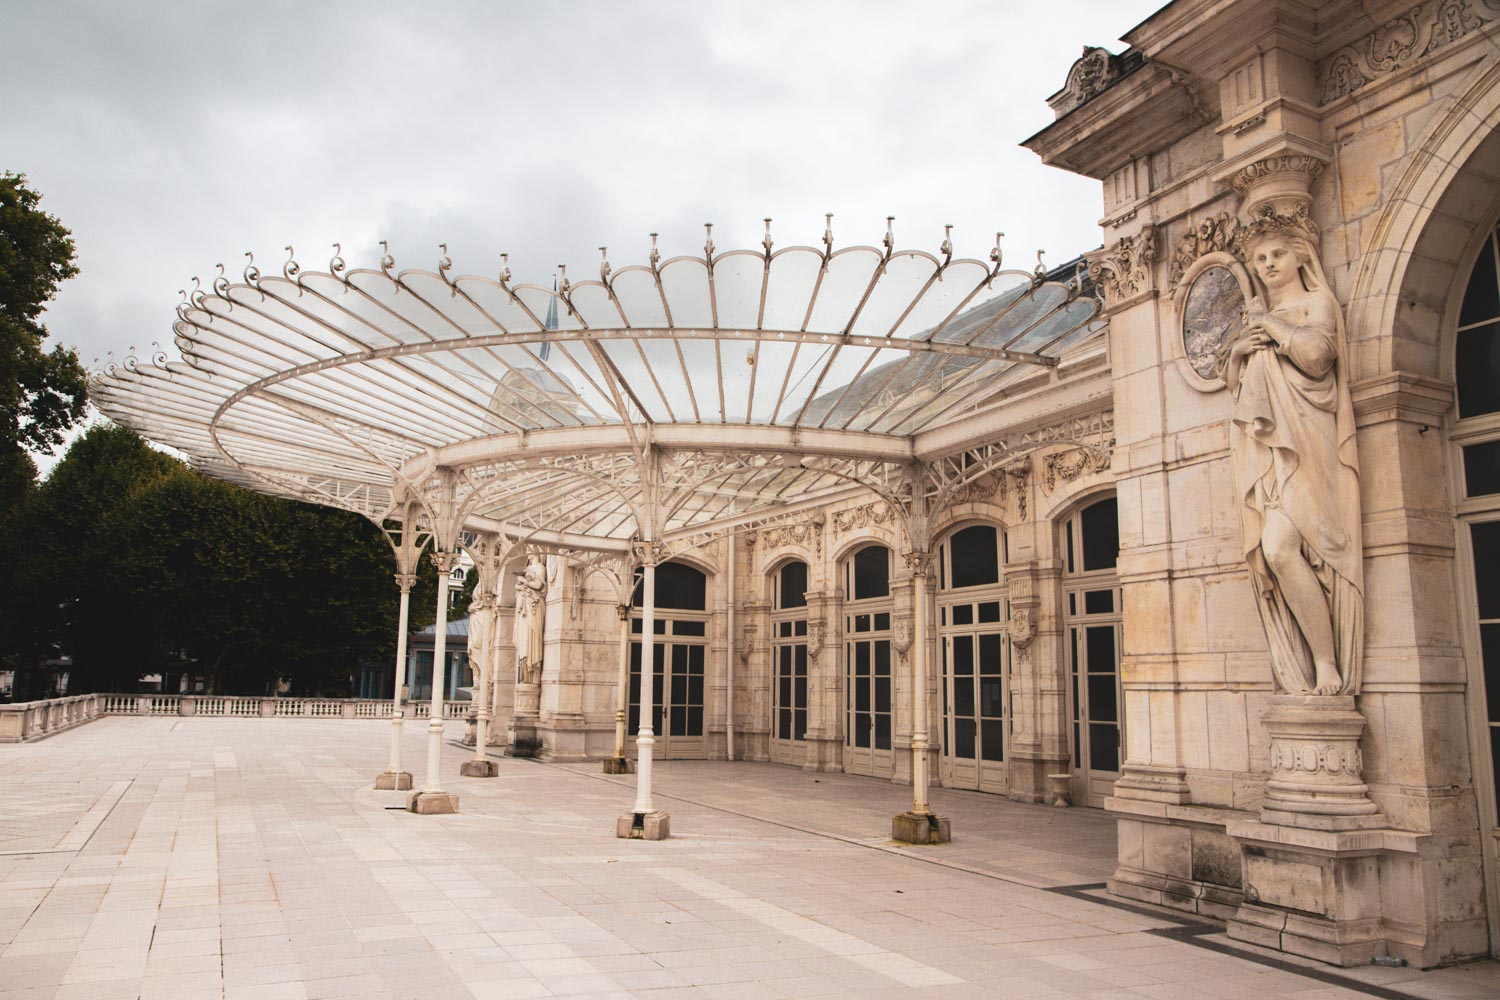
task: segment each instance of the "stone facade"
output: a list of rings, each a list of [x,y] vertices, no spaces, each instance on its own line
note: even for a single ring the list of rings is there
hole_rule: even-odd
[[[911,649],[926,643],[931,770],[937,781],[1039,803],[1059,798],[1107,807],[1119,820],[1119,859],[1112,892],[1221,919],[1243,940],[1347,966],[1389,954],[1426,967],[1493,952],[1498,943],[1495,805],[1468,557],[1454,519],[1466,516],[1453,429],[1455,311],[1476,254],[1500,213],[1500,3],[1484,0],[1378,4],[1179,0],[1132,31],[1120,56],[1090,47],[1051,102],[1058,120],[1025,143],[1046,161],[1101,181],[1103,246],[1084,263],[1108,310],[1109,329],[1049,370],[1012,383],[949,446],[957,456],[926,470],[925,553],[887,498],[851,489],[847,500],[671,545],[663,556],[703,573],[703,685],[701,738],[659,736],[658,753],[772,761],[813,770],[851,770],[905,783],[912,778]],[[1237,394],[1225,385],[1225,354],[1256,318],[1262,292],[1247,250],[1267,229],[1301,233],[1340,317],[1336,377],[1350,402],[1360,484],[1353,536],[1363,540],[1358,582],[1365,612],[1338,690],[1279,686],[1247,556],[1231,429]],[[572,556],[550,555],[543,673],[534,724],[546,758],[599,759],[613,755],[619,669],[619,585]],[[890,730],[882,748],[855,734],[860,630],[872,628],[890,661]],[[1003,723],[963,729],[960,664],[970,641],[1003,650]],[[945,545],[974,525],[991,527],[1003,546],[998,579],[962,592],[944,583]],[[850,592],[852,559],[872,544],[889,551],[889,596],[868,600]],[[1118,561],[1073,563],[1099,503],[1114,503]],[[805,563],[805,605],[778,604],[783,568]],[[788,704],[778,685],[790,662],[805,662],[806,691]],[[913,635],[914,581],[930,586],[928,634]],[[501,669],[495,716],[508,719],[522,700]],[[968,600],[1002,609],[972,629],[956,608]],[[1003,754],[963,744],[1003,730]],[[931,553],[940,569],[922,577],[911,569]],[[782,708],[799,732],[785,739]]]
[[[1110,887],[1121,895],[1219,916],[1239,938],[1345,965],[1390,953],[1427,967],[1491,951],[1495,910],[1494,829],[1476,807],[1475,774],[1489,796],[1489,745],[1464,739],[1483,672],[1476,656],[1465,656],[1464,576],[1473,569],[1455,561],[1454,453],[1441,439],[1452,417],[1454,314],[1478,246],[1495,224],[1500,5],[1461,0],[1420,4],[1176,3],[1136,28],[1126,39],[1142,68],[1119,79],[1027,142],[1046,161],[1098,179],[1103,186],[1104,259],[1153,236],[1164,248],[1150,271],[1109,292],[1117,447],[1113,467],[1120,504],[1128,759],[1109,806],[1120,820],[1120,866]],[[1237,275],[1234,232],[1268,213],[1303,212],[1318,236],[1321,267],[1346,318],[1348,357],[1339,359],[1352,396],[1361,484],[1365,620],[1361,689],[1335,706],[1274,695],[1265,630],[1257,614],[1241,544],[1229,435],[1233,397],[1192,349],[1233,326],[1247,283],[1220,278],[1219,309],[1187,308],[1189,286],[1214,265]],[[1329,804],[1343,794],[1359,807]]]

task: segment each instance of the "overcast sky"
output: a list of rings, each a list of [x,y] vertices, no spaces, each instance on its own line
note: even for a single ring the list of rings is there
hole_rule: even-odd
[[[660,231],[663,254],[701,252],[704,222],[714,222],[717,248],[758,245],[769,215],[777,245],[819,242],[830,210],[837,244],[877,243],[893,214],[898,245],[936,249],[951,222],[958,256],[983,256],[1003,229],[1008,265],[1033,267],[1038,246],[1054,265],[1098,244],[1099,184],[1044,166],[1018,143],[1054,119],[1046,103],[1086,44],[1121,50],[1117,38],[1162,5],[1163,0],[1032,0],[664,2],[182,3],[3,0],[0,64],[7,99],[0,120],[0,170],[22,171],[76,238],[81,275],[66,284],[45,318],[53,338],[76,347],[85,363],[170,341],[174,305],[195,274],[208,284],[218,261],[237,279],[250,249],[264,270],[279,271],[290,243],[304,268],[324,269],[337,240],[351,266],[374,266],[386,238],[399,267],[435,267],[445,240],[458,273],[494,274],[505,250],[518,280],[547,282],[561,261],[575,278],[595,277],[601,244],[616,266],[644,262],[650,231]]]

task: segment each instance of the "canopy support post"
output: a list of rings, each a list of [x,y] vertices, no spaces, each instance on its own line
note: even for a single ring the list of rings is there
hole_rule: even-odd
[[[437,571],[437,590],[432,681],[432,693],[428,731],[427,772],[423,788],[409,796],[408,810],[422,814],[457,813],[458,798],[456,794],[443,791],[440,786],[440,768],[444,722],[444,686],[446,667],[447,616],[450,585],[450,573],[457,560],[457,553],[450,551],[434,551],[432,559]]]
[[[391,720],[391,744],[388,770],[376,776],[374,787],[379,790],[410,791],[413,783],[411,773],[403,770],[402,753],[405,681],[406,681],[410,593],[417,577],[414,572],[399,572],[394,577],[400,589],[396,654],[395,658]]]

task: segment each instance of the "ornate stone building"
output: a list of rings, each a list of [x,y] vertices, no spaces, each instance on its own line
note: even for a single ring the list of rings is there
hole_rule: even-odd
[[[480,575],[479,725],[493,743],[535,741],[541,756],[628,769],[639,731],[661,757],[756,760],[913,783],[909,839],[945,839],[948,823],[926,809],[924,772],[944,786],[1110,809],[1120,824],[1114,894],[1223,919],[1236,938],[1343,965],[1391,954],[1428,967],[1500,950],[1500,317],[1500,1],[1178,0],[1127,33],[1124,53],[1089,47],[1050,100],[1057,120],[1025,143],[1046,163],[1101,181],[1103,242],[1077,273],[1002,271],[998,245],[987,263],[916,251],[834,246],[774,249],[769,220],[762,251],[716,252],[710,228],[702,254],[621,269],[554,290],[438,272],[351,270],[336,256],[326,271],[221,278],[178,310],[183,364],[115,371],[95,385],[103,409],[233,482],[359,510],[391,530],[404,593],[420,547],[469,552]],[[620,834],[666,835],[642,765],[642,793]],[[433,763],[421,797],[450,810]],[[397,740],[386,782],[404,788]]]

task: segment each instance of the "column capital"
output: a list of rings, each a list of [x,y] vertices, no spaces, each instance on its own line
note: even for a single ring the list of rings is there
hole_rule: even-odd
[[[902,557],[908,571],[915,577],[925,577],[930,575],[933,557],[930,551],[913,549],[902,553]]]
[[[415,573],[398,573],[394,575],[394,579],[401,592],[405,594],[409,593],[415,584],[417,577]]]
[[[432,554],[432,560],[439,573],[448,574],[456,564],[458,560],[458,553],[449,551],[434,551]]]

